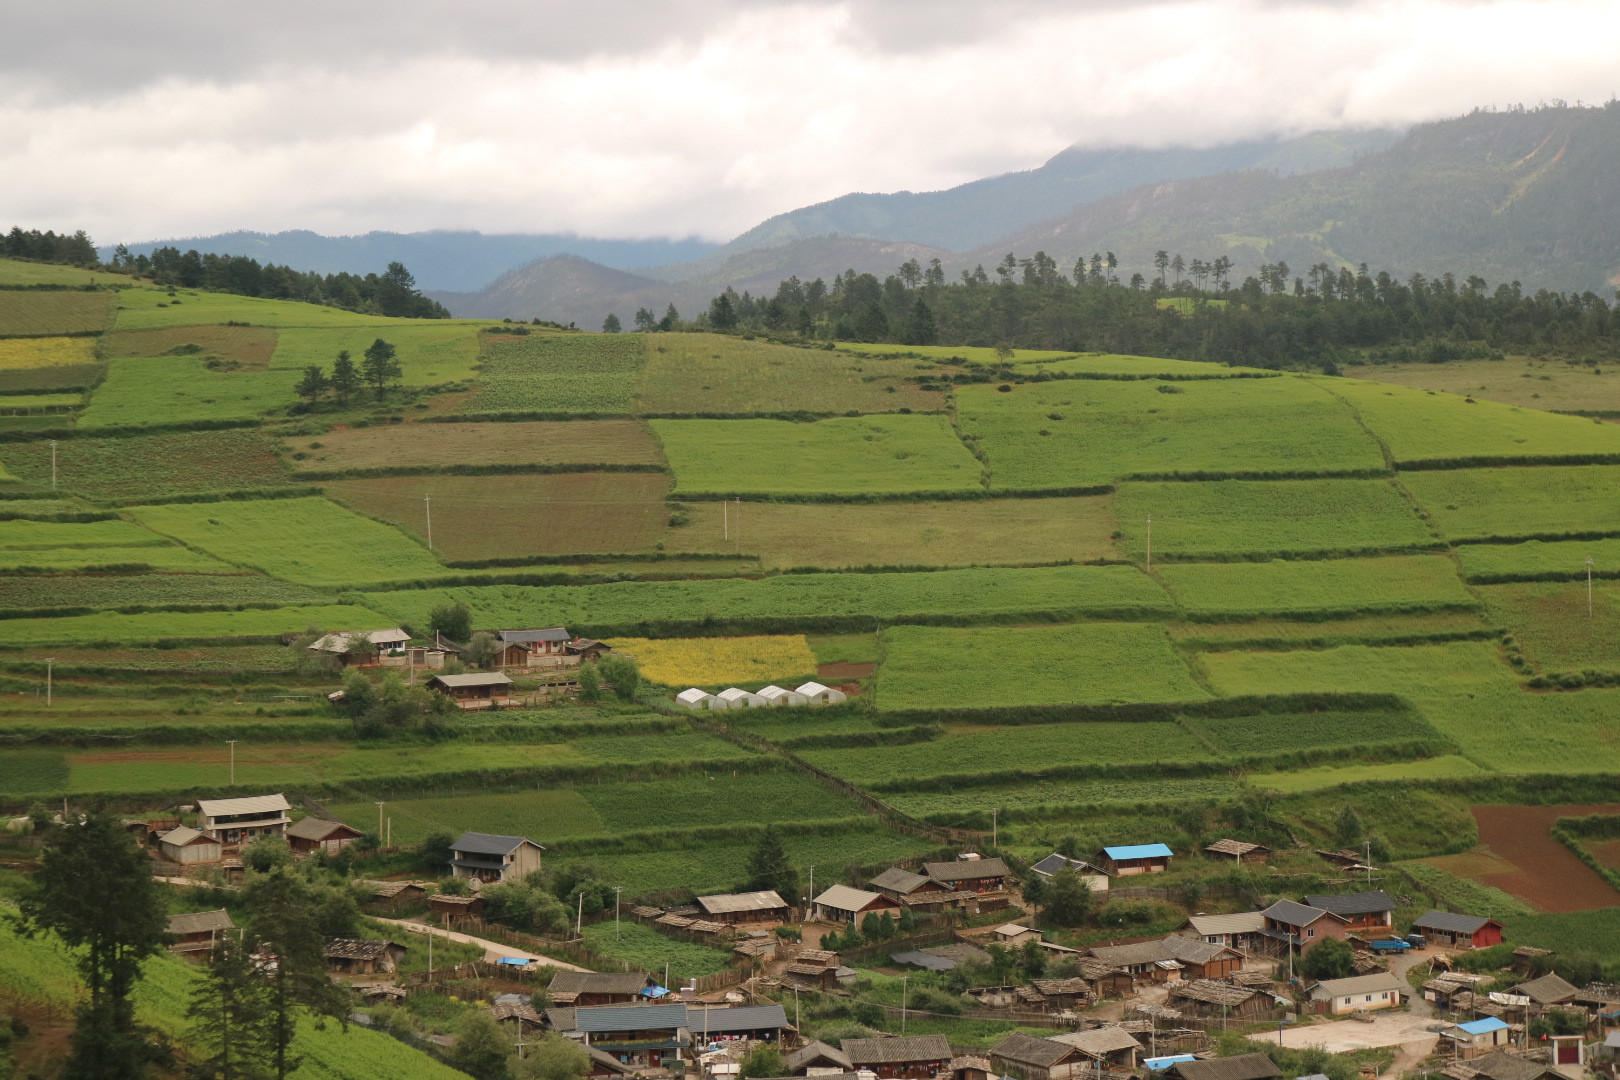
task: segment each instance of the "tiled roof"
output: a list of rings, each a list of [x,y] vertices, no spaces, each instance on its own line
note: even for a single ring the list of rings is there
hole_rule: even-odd
[[[1053,1041],[1057,1041],[1080,1050],[1088,1055],[1097,1056],[1135,1048],[1139,1045],[1136,1039],[1128,1032],[1118,1027],[1100,1027],[1081,1031],[1072,1032],[1053,1037]]]
[[[199,813],[207,817],[214,817],[289,811],[290,805],[282,793],[272,795],[212,800],[198,800]]]
[[[904,894],[909,894],[930,880],[929,877],[894,867],[886,870],[867,883],[881,890],[891,890]]]
[[[1437,911],[1430,911],[1413,922],[1412,926],[1415,931],[1423,929],[1433,929],[1451,933],[1473,934],[1493,920],[1488,918],[1463,914]]]
[[[954,881],[1010,876],[1010,872],[1004,861],[998,857],[972,860],[957,860],[946,862],[928,862],[924,864],[924,870],[927,875],[939,881],[947,883]]]
[[[483,855],[505,855],[515,850],[527,841],[525,837],[473,832],[465,832],[451,847],[452,852]]]
[[[1579,993],[1578,989],[1555,973],[1551,973],[1540,978],[1519,985],[1514,988],[1515,992],[1529,997],[1541,1004],[1554,1004],[1564,1002]]]
[[[706,1031],[712,1033],[729,1033],[768,1029],[780,1029],[789,1027],[783,1006],[778,1004],[771,1005],[712,1008],[689,1008],[687,1026],[696,1036]]]
[[[835,884],[814,899],[815,904],[846,911],[859,911],[872,902],[880,899],[890,903],[889,899],[876,893],[856,889],[840,884]]]
[[[208,932],[216,932],[233,929],[234,925],[226,909],[171,915],[168,920],[167,933],[181,935]]]
[[[311,816],[301,819],[287,828],[287,836],[314,841],[322,841],[330,837],[333,832],[342,829],[347,829],[352,832],[357,832],[342,822],[323,819]]]
[[[784,1063],[789,1073],[795,1073],[819,1060],[824,1060],[847,1070],[853,1070],[852,1062],[841,1050],[819,1041],[811,1041],[804,1046],[790,1052],[784,1058]]]
[[[1014,1031],[1009,1033],[990,1050],[991,1055],[1022,1064],[1035,1066],[1042,1069],[1048,1069],[1075,1053],[1075,1047],[1049,1039],[1037,1037],[1022,1032]]]
[[[1348,996],[1394,990],[1403,991],[1408,989],[1407,982],[1388,972],[1381,972],[1372,974],[1322,981],[1317,983],[1311,988],[1313,992],[1320,990],[1328,997]]]
[[[774,910],[788,907],[787,902],[774,890],[761,891],[732,894],[721,894],[697,897],[697,903],[707,914],[718,914]]]
[[[1262,912],[1264,916],[1292,926],[1306,926],[1329,914],[1325,909],[1309,906],[1281,898]]]
[[[948,1039],[944,1034],[879,1038],[843,1039],[841,1047],[854,1066],[916,1062],[949,1061],[953,1056]]]
[[[1215,936],[1258,932],[1265,924],[1264,916],[1261,911],[1226,914],[1192,916],[1188,921],[1188,925],[1201,936]]]
[[[688,1027],[687,1007],[683,1004],[668,1005],[630,1005],[575,1008],[573,1020],[575,1030],[586,1032],[620,1032]]]
[[[1283,1075],[1281,1071],[1265,1053],[1253,1053],[1229,1057],[1179,1062],[1171,1066],[1169,1071],[1176,1073],[1185,1080],[1269,1080]]]
[[[1358,915],[1392,912],[1396,906],[1395,901],[1384,891],[1364,891],[1350,894],[1332,894],[1310,895],[1303,898],[1306,904],[1346,917]]]

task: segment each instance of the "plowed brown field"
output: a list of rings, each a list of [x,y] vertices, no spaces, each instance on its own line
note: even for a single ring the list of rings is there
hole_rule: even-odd
[[[1481,875],[1477,880],[1523,899],[1544,912],[1583,911],[1620,905],[1620,893],[1550,836],[1550,829],[1558,817],[1620,813],[1620,806],[1609,804],[1592,806],[1476,806],[1471,809],[1478,825],[1480,844],[1516,867],[1515,872]]]

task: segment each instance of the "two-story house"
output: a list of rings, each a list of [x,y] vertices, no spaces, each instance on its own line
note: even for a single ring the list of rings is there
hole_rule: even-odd
[[[1393,932],[1395,901],[1384,891],[1365,891],[1356,893],[1308,895],[1304,899],[1305,904],[1328,911],[1345,919],[1350,933],[1358,934],[1384,934]]]
[[[1329,937],[1343,939],[1349,931],[1348,920],[1324,909],[1284,899],[1278,901],[1260,913],[1265,922],[1258,935],[1267,943],[1267,951],[1279,956],[1285,956],[1290,948],[1305,952]]]
[[[484,882],[520,880],[528,873],[541,870],[544,847],[524,837],[468,832],[451,845],[451,872],[454,877],[475,878]]]
[[[282,793],[272,795],[226,799],[198,800],[199,819],[196,830],[227,845],[244,844],[265,835],[284,836],[290,821],[290,805]]]

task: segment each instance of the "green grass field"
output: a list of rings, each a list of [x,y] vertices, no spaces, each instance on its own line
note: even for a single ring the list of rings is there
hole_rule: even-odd
[[[1400,479],[1442,534],[1453,541],[1495,537],[1560,536],[1575,533],[1620,532],[1620,503],[1613,495],[1620,487],[1620,466],[1544,466],[1420,471],[1404,473]]]
[[[917,346],[883,343],[863,343],[839,342],[837,348],[851,352],[885,356],[895,355],[904,358],[920,357],[925,362],[963,360],[983,366],[997,366],[1005,362],[1020,363],[1052,362],[1077,356],[1072,352],[1044,350],[1009,350],[1010,356],[1003,358],[993,347],[944,345]]]
[[[632,411],[636,384],[645,359],[641,335],[573,334],[535,333],[523,336],[493,333],[484,335],[481,370],[484,388],[462,408],[467,413],[527,412],[626,414]]]
[[[236,322],[262,327],[357,327],[372,328],[383,337],[382,329],[407,324],[445,324],[438,320],[404,320],[361,314],[321,305],[179,289],[171,296],[167,289],[142,287],[121,291],[117,296],[116,329],[121,331],[176,326],[213,325]]]
[[[78,438],[61,441],[56,449],[58,488],[100,501],[132,500],[201,492],[232,491],[286,485],[289,481],[274,452],[274,444],[257,432],[238,430],[166,433],[132,438]],[[51,447],[45,442],[12,444],[2,451],[6,465],[22,478],[46,487],[51,477]]]
[[[299,633],[311,626],[335,629],[346,629],[375,620],[363,607],[324,605],[320,606],[291,606],[268,610],[216,611],[188,613],[159,612],[132,614],[101,613],[92,615],[39,618],[0,619],[0,643],[9,645],[147,642],[169,639],[203,639]]]
[[[141,524],[232,564],[257,569],[272,576],[310,585],[344,585],[434,577],[449,573],[426,548],[395,529],[358,515],[324,498],[308,498],[139,506],[129,511]]]
[[[1399,555],[1357,559],[1223,563],[1169,563],[1156,567],[1154,573],[1163,582],[1182,611],[1195,617],[1247,614],[1264,615],[1338,612],[1353,614],[1474,608],[1478,604],[1457,575],[1455,564],[1445,555]]]
[[[99,548],[165,546],[168,540],[132,522],[115,519],[87,522],[64,522],[17,520],[0,522],[0,549],[45,549],[74,547]]]
[[[1248,785],[1254,789],[1292,794],[1324,790],[1348,784],[1374,781],[1407,782],[1441,779],[1465,779],[1487,775],[1486,771],[1467,758],[1455,755],[1443,755],[1419,760],[1345,766],[1324,766],[1294,770],[1281,773],[1255,773],[1247,777]]]
[[[410,387],[435,386],[474,378],[479,346],[478,324],[456,320],[395,320],[390,326],[302,327],[280,330],[271,363],[272,368],[300,371],[312,364],[329,372],[338,352],[347,350],[358,366],[367,350],[378,337],[396,346],[396,361],[402,369],[401,384]]]
[[[0,260],[0,286],[38,284],[81,286],[88,284],[111,286],[127,286],[133,280],[128,276],[59,264],[34,262],[25,260],[4,258]]]
[[[648,622],[699,626],[733,619],[778,620],[824,617],[872,617],[886,622],[1049,613],[1059,617],[1133,609],[1148,614],[1169,611],[1169,601],[1152,581],[1132,567],[1077,567],[1020,569],[980,568],[924,573],[782,575],[761,580],[723,579],[703,581],[631,582],[584,586],[470,586],[440,589],[416,589],[368,594],[366,603],[400,620],[424,624],[430,608],[447,600],[464,602],[471,608],[477,626],[564,624],[579,632],[634,634],[634,628]]]
[[[205,604],[231,605],[269,603],[285,605],[328,604],[330,597],[308,588],[254,575],[236,574],[213,575],[190,573],[186,574],[149,574],[122,576],[52,576],[38,575],[0,576],[0,609],[78,607],[113,608],[128,605]]]
[[[922,391],[909,377],[918,373],[915,360],[870,360],[817,349],[795,348],[716,334],[647,335],[647,361],[637,389],[636,411],[646,414],[734,414],[801,412],[828,414],[893,412],[905,407],[919,412],[944,410],[944,399],[938,391]]]
[[[923,415],[840,418],[802,424],[776,420],[654,420],[650,424],[674,470],[677,495],[838,494],[967,491],[980,489],[980,465],[954,435],[945,417]]]
[[[110,322],[117,294],[109,291],[84,292],[76,291],[0,291],[0,337],[43,337],[92,333],[106,329]]]
[[[1036,811],[1066,807],[1129,806],[1197,801],[1225,801],[1237,798],[1241,791],[1239,783],[1230,777],[1221,776],[1184,779],[1131,778],[1110,780],[1030,779],[1015,784],[956,787],[946,791],[891,792],[884,795],[885,801],[905,813],[944,825],[963,822],[966,814],[987,813],[994,807],[1003,814]]]
[[[293,390],[300,373],[291,370],[211,369],[196,355],[118,359],[110,365],[107,378],[94,393],[79,422],[82,428],[122,427],[209,420],[250,419],[295,403]]]
[[[1382,469],[1384,462],[1376,444],[1363,433],[1347,410],[1310,379],[1290,376],[1272,379],[1203,381],[1159,384],[1148,382],[1072,381],[1022,385],[1004,393],[994,384],[976,384],[957,389],[961,425],[987,455],[994,488],[1019,490],[1104,484],[1129,477],[1201,473],[1295,475]]]
[[[1513,635],[1526,658],[1554,672],[1620,671],[1620,652],[1615,648],[1620,639],[1620,582],[1596,581],[1592,590],[1590,616],[1586,584],[1581,581],[1506,584],[1476,587],[1493,621],[1505,627]]]
[[[19,570],[49,570],[55,572],[69,572],[91,568],[119,567],[128,568],[143,566],[156,571],[181,573],[224,574],[235,572],[236,568],[198,552],[171,543],[162,545],[118,546],[103,547],[83,546],[48,548],[0,548],[0,572],[15,572]],[[5,527],[18,523],[4,522]],[[0,527],[0,534],[7,529]]]
[[[1127,552],[1136,560],[1145,557],[1150,514],[1154,557],[1164,559],[1267,553],[1361,552],[1417,546],[1435,542],[1435,537],[1402,495],[1389,481],[1366,479],[1178,482],[1130,482],[1121,485],[1113,498]]]
[[[720,972],[729,965],[731,955],[729,950],[673,939],[650,927],[621,919],[616,923],[611,921],[594,924],[584,930],[583,937],[593,951],[636,969],[661,972],[668,964],[668,981],[677,986],[687,980]]]
[[[361,513],[396,526],[425,542],[426,536],[425,495],[432,498],[434,552],[447,560],[470,560],[584,553],[651,553],[660,542],[669,541],[669,550],[684,550],[667,527],[669,512],[664,502],[671,480],[662,473],[580,473],[537,475],[440,476],[332,481],[324,486],[330,497]]]
[[[279,337],[273,328],[227,325],[165,326],[146,330],[112,332],[104,338],[104,352],[107,357],[159,357],[169,355],[192,355],[260,370],[268,368]]]
[[[1113,507],[1105,495],[1033,499],[995,499],[931,502],[889,502],[839,505],[754,502],[735,503],[693,502],[688,508],[689,525],[671,530],[665,541],[669,549],[690,552],[724,552],[736,550],[757,554],[768,569],[813,566],[834,569],[865,566],[944,566],[1047,563],[1067,560],[1081,562],[1122,557],[1111,537],[1117,527]]]
[[[1456,549],[1464,574],[1470,578],[1509,575],[1561,574],[1573,579],[1584,579],[1587,558],[1592,558],[1594,573],[1611,573],[1620,566],[1620,537],[1599,540],[1555,541],[1533,540],[1515,544],[1463,544]]]
[[[1382,383],[1436,391],[1540,410],[1599,410],[1620,411],[1620,378],[1614,378],[1613,368],[1595,370],[1592,366],[1552,359],[1532,360],[1520,356],[1499,360],[1451,360],[1445,363],[1412,362],[1348,367],[1345,374]]]
[[[1021,375],[1026,371],[1031,374],[1049,373],[1082,376],[1092,375],[1103,376],[1123,375],[1144,377],[1167,376],[1174,378],[1224,378],[1261,374],[1269,376],[1276,374],[1258,369],[1201,362],[1138,356],[1096,353],[1088,353],[1075,357],[1053,360],[1014,360]]]
[[[1620,456],[1620,427],[1575,417],[1555,415],[1489,401],[1468,401],[1465,397],[1355,380],[1335,380],[1330,386],[1358,411],[1364,423],[1387,445],[1397,462],[1479,458],[1557,457],[1563,455],[1610,454]]]
[[[1374,746],[1422,739],[1441,740],[1439,733],[1419,717],[1402,713],[1354,712],[1323,712],[1293,717],[1276,714],[1243,717],[1183,718],[1183,724],[1210,743],[1224,756],[1245,758],[1296,750],[1336,747]]]
[[[1100,623],[1040,628],[975,628],[893,627],[883,632],[884,658],[878,672],[876,703],[882,709],[946,709],[1061,704],[1107,704],[1204,700],[1210,695],[1194,682],[1181,658],[1172,650],[1162,628],[1156,624]]]
[[[311,470],[365,469],[399,467],[438,467],[447,465],[568,464],[661,464],[662,456],[644,424],[633,421],[532,422],[411,424],[335,430],[315,437],[300,437],[287,441],[292,452],[306,453],[307,459],[294,463],[296,468]]]

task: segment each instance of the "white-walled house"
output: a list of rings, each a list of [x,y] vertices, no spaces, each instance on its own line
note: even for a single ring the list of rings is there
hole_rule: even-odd
[[[826,686],[817,682],[811,681],[803,684],[797,688],[795,692],[803,696],[809,704],[823,705],[844,703],[848,698],[843,692]]]
[[[675,699],[678,704],[692,710],[722,710],[727,708],[727,704],[716,696],[694,687],[683,691],[676,695]]]
[[[725,707],[729,709],[763,707],[767,705],[766,700],[757,693],[746,691],[732,686],[716,696],[725,703]]]

